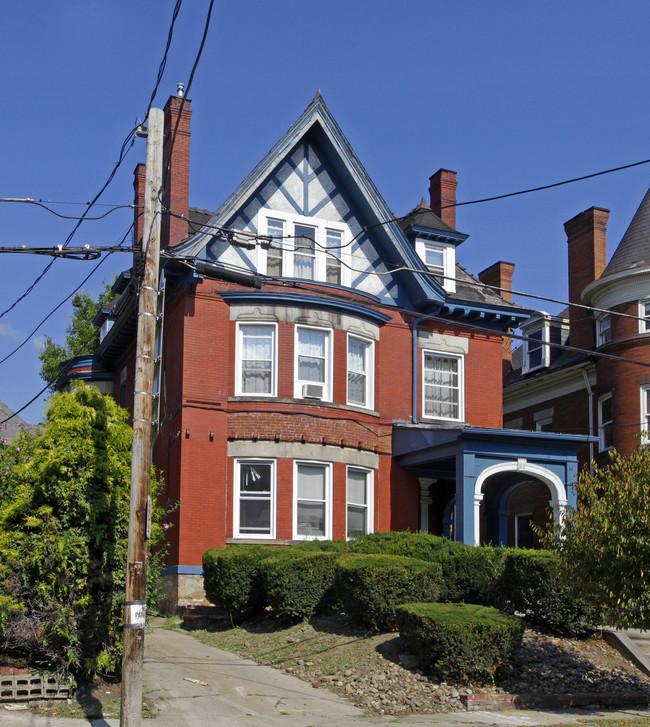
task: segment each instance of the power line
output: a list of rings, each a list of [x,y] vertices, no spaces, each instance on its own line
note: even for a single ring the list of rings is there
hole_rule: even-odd
[[[101,215],[93,217],[89,217],[84,215],[78,216],[65,215],[55,211],[39,200],[28,198],[0,198],[0,202],[23,203],[39,207],[56,216],[63,219],[76,220],[82,220],[91,221],[103,219],[116,210],[127,208],[133,209],[134,205],[130,204],[124,205],[114,205],[108,211]]]

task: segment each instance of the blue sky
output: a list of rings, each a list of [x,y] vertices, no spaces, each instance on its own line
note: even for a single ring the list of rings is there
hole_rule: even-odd
[[[246,4],[225,0],[215,3],[209,37],[190,93],[193,108],[190,204],[215,210],[308,105],[318,88],[393,213],[404,215],[427,193],[428,177],[441,167],[458,171],[458,202],[546,184],[650,158],[648,123],[650,117],[649,6],[646,0],[579,0],[511,1],[331,0],[324,2],[250,0]],[[2,162],[0,166],[0,197],[26,197],[76,203],[93,199],[116,162],[123,139],[147,107],[166,40],[174,1],[29,0],[4,4],[0,65],[3,69]],[[567,297],[565,221],[594,204],[611,209],[608,236],[610,256],[650,184],[650,164],[551,190],[457,209],[457,228],[471,236],[458,250],[459,261],[475,274],[499,259],[516,263],[514,288],[562,299]],[[10,353],[93,270],[95,263],[58,260],[31,293],[0,320],[0,360]],[[40,391],[38,348],[45,334],[62,343],[71,307],[64,304],[17,353],[0,365],[0,399],[16,411]],[[75,224],[31,206],[0,202],[0,246],[51,246],[63,243]],[[179,82],[187,82],[203,28],[209,0],[185,0],[180,11],[164,77],[154,105],[162,107]],[[7,253],[0,257],[0,312],[25,293],[49,259]],[[133,219],[127,208],[82,225],[71,244],[111,245],[119,242]],[[132,170],[145,157],[144,141],[138,139],[99,202],[128,205],[132,200]],[[95,294],[104,279],[130,265],[129,256],[110,256],[83,287]],[[29,423],[40,421],[43,405],[40,399],[21,414]],[[83,206],[52,205],[61,214],[81,215]],[[520,299],[520,303],[556,312],[562,307]]]

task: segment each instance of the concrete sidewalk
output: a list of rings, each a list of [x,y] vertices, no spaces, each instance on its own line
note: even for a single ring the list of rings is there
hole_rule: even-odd
[[[474,726],[495,725],[507,727],[549,725],[600,717],[619,718],[641,715],[650,717],[649,709],[630,709],[601,712],[593,710],[537,711],[529,710],[511,710],[500,712],[470,712],[416,715],[397,718],[393,716],[368,717],[350,703],[324,689],[315,689],[309,684],[280,671],[242,659],[228,652],[204,645],[189,635],[154,625],[153,631],[147,631],[145,649],[144,682],[147,701],[155,706],[159,717],[142,723],[157,727],[203,727],[207,725],[247,727],[276,727],[371,727],[398,722],[407,727],[429,727],[433,725],[453,725]],[[0,708],[0,724],[5,727],[81,727],[88,722],[80,720],[36,716],[26,712],[12,713]],[[119,727],[119,719],[92,721],[94,727]]]

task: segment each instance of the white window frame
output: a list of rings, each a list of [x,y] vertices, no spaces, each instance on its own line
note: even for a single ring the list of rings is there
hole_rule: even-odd
[[[265,232],[271,239],[268,244],[268,247],[263,247],[264,269],[264,274],[275,277],[282,277],[284,272],[284,254],[283,250],[285,246],[286,224],[284,220],[276,217],[267,217],[265,224]],[[278,259],[280,262],[280,271],[269,270],[269,259]],[[281,226],[281,230],[279,235],[275,232],[271,233],[271,222]]]
[[[639,333],[643,334],[650,332],[650,299],[639,300],[638,306],[639,328]]]
[[[529,350],[531,342],[528,339],[524,340],[524,346],[522,367],[522,371],[525,373],[548,367],[550,360],[550,347],[548,344],[550,332],[550,327],[547,321],[543,321],[538,324],[530,328],[525,330],[525,335],[529,337],[541,331],[541,337],[539,338],[539,349],[536,345],[534,352],[538,350],[541,352],[540,363],[531,365],[530,360],[531,351]],[[534,339],[537,345],[538,339]]]
[[[599,347],[611,342],[612,338],[611,315],[610,313],[604,313],[597,318],[596,322],[597,344]]]
[[[346,539],[351,539],[348,530],[349,511],[351,507],[356,508],[361,508],[365,507],[366,513],[366,526],[365,535],[374,532],[374,471],[366,468],[348,465],[346,469]],[[349,497],[349,478],[350,472],[362,473],[366,477],[365,486],[365,505],[358,503],[351,503]]]
[[[456,249],[454,245],[446,244],[418,238],[415,239],[415,248],[425,267],[435,275],[437,271],[442,274],[442,280],[438,281],[441,286],[448,292],[456,292],[456,281],[455,277],[456,263]],[[426,255],[427,249],[434,249],[442,252],[444,261],[442,272],[438,268],[433,269],[426,265]]]
[[[276,323],[264,321],[242,321],[237,323],[236,340],[235,391],[236,396],[271,397],[277,397],[278,343],[278,328]],[[242,372],[243,354],[243,343],[244,331],[247,327],[266,328],[272,332],[271,388],[271,392],[248,392],[244,391]]]
[[[465,390],[464,361],[464,356],[435,350],[422,349],[422,387],[421,404],[422,418],[432,420],[459,421],[464,421]],[[458,417],[448,417],[441,415],[432,415],[426,414],[426,389],[427,385],[425,381],[426,361],[427,357],[434,357],[440,359],[451,359],[457,361],[458,391]]]
[[[294,460],[293,489],[293,540],[332,540],[332,463],[319,461],[307,460]],[[324,534],[320,535],[312,535],[298,532],[299,527],[298,518],[298,505],[299,501],[298,492],[298,473],[301,466],[318,468],[322,468],[325,475],[325,485],[324,483],[325,496],[324,500],[319,500],[304,498],[300,498],[300,501],[309,502],[324,502]]]
[[[640,387],[640,423],[641,441],[644,447],[650,444],[650,385],[644,385]]]
[[[277,464],[275,459],[251,458],[239,458],[234,460],[233,510],[233,537],[237,538],[260,539],[276,539],[276,508],[277,476]],[[270,504],[269,513],[270,520],[269,527],[269,533],[254,533],[241,529],[240,518],[240,509],[242,500],[254,500],[252,499],[269,500]],[[242,465],[257,465],[270,466],[270,496],[266,498],[242,495],[241,488]]]
[[[348,332],[347,342],[346,389],[347,387],[346,401],[348,405],[368,409],[374,409],[375,367],[375,341]],[[350,364],[350,344],[351,340],[365,345],[365,372],[360,372],[352,371]],[[356,402],[351,400],[350,395],[349,376],[355,373],[361,373],[365,375],[365,403]]]
[[[599,452],[607,451],[613,448],[613,406],[612,407],[611,419],[603,420],[603,405],[605,401],[610,400],[611,405],[613,405],[613,397],[611,392],[609,392],[599,397],[598,402],[598,423],[599,445]],[[606,431],[606,427],[610,427],[612,442],[611,444],[607,444],[605,435]]]
[[[294,397],[302,399],[311,397],[305,395],[306,387],[311,385],[323,387],[323,392],[321,397],[314,397],[327,402],[332,401],[333,359],[333,329],[315,326],[296,325],[294,335]],[[316,382],[299,379],[300,331],[315,331],[325,336],[324,377],[324,382]]]
[[[340,270],[341,286],[350,287],[351,281],[348,246],[352,238],[351,231],[346,224],[315,217],[309,217],[292,213],[269,210],[260,212],[257,221],[257,228],[268,234],[268,226],[269,220],[277,223],[282,222],[284,226],[284,231],[280,246],[282,250],[282,277],[295,278],[294,257],[296,253],[296,247],[300,247],[300,240],[295,238],[295,224],[315,228],[314,282],[326,283],[326,275],[328,260],[334,257],[341,261]],[[327,250],[327,230],[341,235],[340,250]],[[268,275],[268,245],[260,249],[260,270]],[[272,248],[278,245],[271,242]]]

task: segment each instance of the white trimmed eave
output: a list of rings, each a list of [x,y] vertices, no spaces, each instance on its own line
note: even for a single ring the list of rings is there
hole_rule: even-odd
[[[532,406],[543,404],[586,388],[582,371],[586,371],[590,385],[595,387],[596,381],[596,369],[594,363],[582,363],[576,366],[554,372],[545,373],[530,379],[525,379],[504,388],[503,399],[503,410],[504,416]]]
[[[636,269],[630,269],[601,278],[591,283],[583,290],[581,298],[584,304],[607,309],[632,301],[646,299],[650,292],[650,266],[646,266]]]
[[[422,263],[397,223],[381,224],[394,217],[321,97],[317,96],[303,114],[213,215],[205,227],[186,241],[169,251],[179,255],[199,257],[214,235],[214,227],[223,227],[260,186],[271,171],[286,158],[294,147],[312,131],[329,144],[343,166],[344,176],[360,190],[361,204],[359,199],[355,200],[365,214],[369,226],[378,225],[373,231],[374,235],[395,251],[397,259],[389,261],[410,268],[421,269]],[[444,298],[444,291],[427,275],[415,272],[408,272],[411,287],[414,282],[419,289],[419,295],[415,296],[417,302],[441,302]]]

